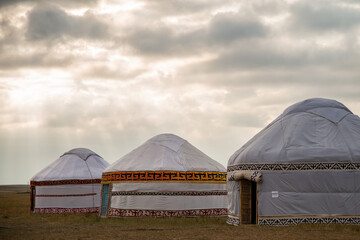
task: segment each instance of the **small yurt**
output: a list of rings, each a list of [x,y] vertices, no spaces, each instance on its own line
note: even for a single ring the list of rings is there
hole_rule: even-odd
[[[88,212],[98,212],[100,204],[101,180],[101,176],[103,171],[109,164],[102,158],[91,150],[84,148],[75,148],[65,153],[52,163],[38,173],[32,178],[30,183],[31,187],[31,211],[37,213],[65,213]]]
[[[287,108],[282,114],[231,156],[228,162],[227,171],[229,205],[228,206],[228,224],[234,224],[287,225],[305,223],[337,223],[360,224],[360,118],[352,113],[346,106],[334,100],[315,98],[297,103]]]
[[[182,138],[171,134],[161,134],[150,139],[105,169],[102,178],[102,199],[100,215],[110,217],[143,217],[147,216],[158,217],[222,216],[227,215],[226,169],[219,163],[209,157]]]

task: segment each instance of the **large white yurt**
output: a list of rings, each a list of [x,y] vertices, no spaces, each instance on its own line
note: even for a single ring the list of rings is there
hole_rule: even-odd
[[[65,153],[52,163],[38,173],[32,178],[30,183],[31,187],[31,211],[38,213],[65,213],[88,212],[98,212],[100,204],[101,180],[102,171],[109,165],[105,160],[91,150],[84,148],[75,148]]]
[[[202,216],[222,216],[227,215],[226,169],[219,163],[209,157],[182,138],[171,134],[161,134],[150,139],[105,169],[102,178],[102,199],[100,215],[111,217],[138,217],[149,216],[160,217],[169,216],[173,217]]]
[[[337,223],[360,224],[360,118],[342,104],[334,100],[316,98],[303,101],[288,107],[282,114],[231,156],[228,163],[227,171],[229,206],[228,223],[236,225],[250,223],[265,225],[284,225],[304,223]]]

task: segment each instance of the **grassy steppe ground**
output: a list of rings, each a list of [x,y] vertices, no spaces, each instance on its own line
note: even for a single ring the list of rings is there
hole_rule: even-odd
[[[342,225],[304,225],[280,227],[248,225],[236,227],[227,225],[225,217],[217,218],[206,218],[204,217],[196,218],[112,218],[105,219],[97,217],[97,214],[58,214],[54,215],[46,214],[31,214],[29,210],[29,194],[26,190],[26,186],[0,186],[0,239],[268,239],[266,240],[294,239],[360,239],[360,226]]]

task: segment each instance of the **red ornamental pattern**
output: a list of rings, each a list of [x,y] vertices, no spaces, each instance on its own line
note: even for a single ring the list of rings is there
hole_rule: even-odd
[[[35,213],[54,214],[74,213],[95,213],[99,212],[99,207],[89,207],[87,208],[35,208],[34,211]]]
[[[127,209],[123,209],[109,208],[108,211],[108,216],[111,217],[183,217],[206,216],[223,216],[227,215],[228,212],[226,208],[208,209],[183,210],[147,210]]]
[[[216,195],[214,196],[221,195],[227,195],[227,191],[189,191],[169,192],[145,192],[127,191],[114,191],[116,192],[112,192],[112,196],[134,196],[139,195],[154,196],[158,195],[165,196],[209,196]]]
[[[89,196],[93,196],[97,194],[95,193],[89,193],[85,194],[73,194],[57,195],[34,195],[37,197],[78,197]]]
[[[99,184],[101,183],[101,179],[66,179],[68,180],[63,180],[45,181],[31,181],[30,184],[32,186],[40,186],[53,185],[57,185],[76,184]]]
[[[134,171],[121,171],[119,172],[107,172],[103,173],[102,178],[102,183],[121,182],[136,182],[151,181],[184,182],[194,182],[215,183],[226,184],[226,172],[217,172],[195,171]]]

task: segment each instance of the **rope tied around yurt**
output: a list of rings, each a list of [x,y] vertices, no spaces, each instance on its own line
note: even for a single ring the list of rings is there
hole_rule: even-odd
[[[238,181],[242,179],[244,179],[255,182],[260,183],[262,182],[262,173],[258,171],[251,171],[245,170],[241,170],[239,171],[234,171],[230,173],[228,173],[228,177],[227,180],[230,181]]]

